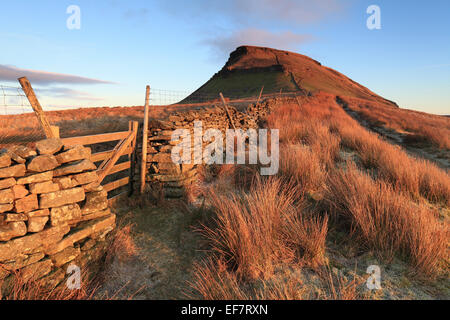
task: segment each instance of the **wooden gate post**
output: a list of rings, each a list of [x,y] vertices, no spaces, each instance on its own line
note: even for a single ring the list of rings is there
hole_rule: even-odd
[[[22,88],[30,103],[44,131],[47,138],[56,138],[60,136],[56,136],[49,123],[37,98],[31,85],[29,81],[26,77],[18,78],[19,83],[21,84]]]
[[[147,168],[148,134],[148,126],[149,108],[149,104],[150,86],[147,86],[146,89],[145,108],[144,110],[143,129],[142,154],[141,159],[141,170],[140,193],[142,194],[144,193],[146,180]]]
[[[136,167],[137,153],[137,136],[139,124],[137,121],[130,121],[129,124],[129,131],[133,133],[134,138],[131,144],[132,151],[130,155],[129,154],[130,166],[129,185],[129,189],[128,196],[130,197],[134,192],[134,177],[136,173],[135,171]]]

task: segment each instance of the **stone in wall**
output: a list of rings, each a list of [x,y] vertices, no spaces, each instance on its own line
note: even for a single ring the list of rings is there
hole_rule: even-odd
[[[79,188],[68,189],[40,195],[39,207],[42,209],[49,208],[60,207],[65,205],[83,201],[85,198],[85,193],[83,188]]]
[[[12,187],[13,186],[17,183],[16,182],[15,178],[9,178],[5,179],[0,179],[0,190]]]
[[[43,217],[34,216],[36,217],[28,218],[28,232],[31,233],[36,233],[42,231],[49,220],[49,217],[47,216],[41,216]]]
[[[36,143],[36,147],[38,154],[43,155],[52,155],[56,153],[62,149],[63,148],[63,144],[61,140],[56,138],[51,138],[53,139],[48,139],[40,141]]]
[[[18,213],[27,213],[37,209],[39,209],[38,199],[36,194],[31,194],[31,195],[15,201],[15,211]]]
[[[14,198],[14,193],[12,189],[3,189],[5,190],[0,190],[0,204],[10,204],[14,202],[15,196]]]
[[[18,221],[20,222],[10,222],[3,226],[0,226],[0,241],[8,241],[14,238],[18,237],[23,236],[27,233],[27,229],[26,224],[22,221]]]
[[[56,177],[73,174],[80,173],[84,171],[87,171],[96,170],[97,168],[94,163],[93,163],[89,160],[84,159],[86,160],[83,160],[68,164],[58,168],[54,170],[54,176]]]
[[[85,159],[90,159],[91,155],[91,149],[78,145],[71,148],[66,151],[56,155],[56,160],[61,164],[72,162]]]
[[[60,188],[58,184],[53,182],[53,181],[48,180],[50,181],[41,182],[30,184],[29,189],[30,187],[30,192],[34,194],[42,194],[55,192],[60,190]]]
[[[56,226],[69,221],[74,220],[81,218],[81,212],[80,208],[78,204],[68,204],[70,205],[66,205],[59,207],[50,209],[50,218],[51,224],[52,226]]]
[[[36,183],[48,181],[52,179],[53,177],[53,171],[47,171],[49,172],[45,172],[36,174],[31,174],[19,179],[17,179],[17,184],[23,184],[21,185]]]
[[[12,188],[12,190],[14,194],[14,199],[21,199],[28,195],[29,193],[28,189],[25,186],[21,185],[14,185]]]
[[[82,240],[88,237],[96,232],[115,226],[115,215],[113,214],[108,216],[82,223],[75,228],[65,237],[62,240],[55,244],[46,248],[45,252],[49,255],[52,255],[62,251],[68,247],[73,246],[77,242]]]
[[[107,196],[107,192],[104,190],[96,192],[91,192],[86,195],[86,201],[81,210],[82,215],[86,215],[95,212],[106,209],[108,206]]]
[[[0,178],[20,177],[22,177],[24,176],[26,172],[26,168],[24,164],[19,164],[12,166],[8,167],[0,168]]]
[[[1,151],[0,149],[0,168],[9,167],[11,164],[11,158],[7,152],[7,150],[6,149],[2,149]]]
[[[55,157],[52,155],[38,155],[40,156],[33,157],[27,165],[27,169],[28,171],[37,172],[44,172],[52,170],[59,166],[59,164]]]

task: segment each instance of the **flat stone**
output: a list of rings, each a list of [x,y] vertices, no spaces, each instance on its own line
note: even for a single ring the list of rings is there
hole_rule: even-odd
[[[20,164],[24,164],[26,161],[27,160],[21,157],[17,154],[11,150],[9,149],[8,148],[7,153],[13,161]]]
[[[7,213],[3,215],[3,217],[5,222],[15,222],[26,221],[28,220],[28,216],[24,214],[11,213]]]
[[[80,145],[77,145],[67,151],[61,153],[57,155],[56,156],[56,160],[61,164],[91,158],[91,149]]]
[[[61,190],[67,189],[71,189],[79,185],[70,177],[60,177],[58,178],[54,178],[53,181],[54,183],[58,184]]]
[[[8,262],[6,263],[2,263],[2,268],[0,268],[0,280],[1,280],[5,279],[8,275],[15,271],[23,268],[31,264],[35,263],[44,258],[45,254],[43,252],[39,252],[34,254],[29,255],[25,255],[13,261]]]
[[[97,182],[92,182],[92,183],[85,185],[82,186],[86,193],[90,192],[94,192],[103,190],[103,187]]]
[[[57,167],[59,166],[59,164],[55,157],[52,155],[40,155],[30,159],[32,160],[28,163],[27,168],[29,171],[38,172],[44,172],[52,170]]]
[[[11,222],[4,226],[0,226],[0,241],[8,241],[14,238],[20,237],[25,235],[27,232],[27,228],[25,223],[21,221],[19,222]]]
[[[49,259],[45,259],[30,265],[20,270],[20,276],[22,280],[26,282],[32,279],[35,280],[39,279],[51,272],[53,265],[52,261]]]
[[[52,180],[53,176],[53,171],[47,171],[49,172],[45,172],[31,175],[21,178],[17,180],[17,184],[23,184],[21,185],[27,184],[43,182],[47,181]]]
[[[29,194],[29,192],[25,186],[23,185],[14,185],[12,188],[14,194],[14,198],[16,199],[20,199],[23,198]]]
[[[4,213],[5,212],[10,211],[14,208],[14,204],[12,203],[10,204],[0,204],[0,213]]]
[[[36,148],[39,154],[42,155],[52,155],[61,150],[63,146],[63,144],[61,140],[56,138],[51,138],[53,139],[48,139],[40,141],[36,143]]]
[[[0,168],[9,167],[11,164],[11,157],[9,155],[7,150],[6,149],[2,149],[1,151],[0,149]]]
[[[86,193],[86,201],[81,210],[82,215],[90,214],[91,213],[105,209],[108,207],[107,194],[107,193],[104,189],[103,191]]]
[[[13,186],[17,183],[16,182],[15,178],[8,178],[6,179],[1,179],[0,182],[0,190],[12,187]]]
[[[33,233],[40,232],[43,230],[49,219],[49,217],[47,216],[43,216],[41,217],[37,217],[29,218],[28,223],[28,232]]]
[[[54,192],[61,190],[58,184],[53,182],[54,181],[44,181],[46,182],[42,182],[31,184],[30,183],[29,189],[30,187],[30,192],[36,194],[42,194]]]
[[[51,209],[50,212],[51,225],[56,226],[62,224],[71,220],[76,220],[80,218],[81,218],[81,212],[80,208],[78,204],[69,204],[71,205],[67,205],[60,207]]]
[[[77,242],[82,240],[99,231],[115,226],[115,222],[116,216],[112,214],[108,216],[82,223],[76,228],[72,229],[70,233],[57,243],[53,245],[46,248],[45,251],[46,254],[51,255],[55,254],[61,251]]]
[[[37,209],[39,209],[38,199],[36,194],[31,194],[31,195],[15,201],[15,211],[18,213],[27,213]]]
[[[87,221],[100,218],[106,216],[110,215],[111,213],[110,209],[109,208],[107,209],[95,212],[89,214],[83,215],[79,221]]]
[[[170,163],[174,164],[173,163],[171,156],[171,153],[158,153],[148,157],[147,161],[150,162],[155,162]]]
[[[26,172],[26,168],[24,164],[20,164],[12,166],[3,168],[0,169],[0,178],[20,177],[22,177],[24,176]]]
[[[95,170],[90,172],[87,172],[75,175],[74,174],[71,178],[75,181],[76,181],[77,185],[84,185],[98,181],[98,176]]]
[[[83,188],[73,188],[75,189],[70,189],[58,191],[46,194],[42,194],[40,197],[40,208],[42,209],[49,208],[60,207],[65,205],[83,201],[85,198],[85,193]]]
[[[11,147],[10,146],[9,150],[18,156],[24,159],[25,159],[36,156],[37,154],[38,153],[34,150],[28,147],[20,145],[15,145]],[[17,160],[13,159],[14,160],[16,161]]]
[[[10,204],[14,202],[14,193],[12,189],[11,188],[9,189],[0,190],[0,204]]]
[[[160,173],[165,174],[173,175],[177,175],[182,173],[180,166],[173,163],[159,163],[158,168]]]
[[[79,256],[81,252],[80,248],[70,247],[68,247],[62,251],[51,256],[50,257],[55,267],[60,267],[69,262],[74,260],[75,259]]]
[[[26,213],[29,219],[36,217],[43,217],[51,215],[49,209],[40,209],[42,210],[38,210]]]
[[[51,245],[56,243],[62,239],[64,235],[68,233],[71,228],[67,225],[61,225],[61,226],[50,228],[38,233],[32,234],[3,243],[0,242],[0,262],[5,261],[11,260],[18,255],[23,254],[29,254],[41,247],[44,248]]]
[[[56,169],[55,168],[54,175],[55,177],[79,173],[86,171],[90,171],[98,169],[97,168],[94,163],[93,163],[89,160],[80,160],[82,161],[77,161],[77,162],[62,166]]]

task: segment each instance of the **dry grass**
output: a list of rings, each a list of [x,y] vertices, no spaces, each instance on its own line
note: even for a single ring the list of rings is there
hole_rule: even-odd
[[[205,228],[205,234],[212,244],[213,250],[228,263],[238,276],[244,279],[269,278],[279,263],[291,262],[304,258],[313,261],[320,261],[323,253],[327,227],[327,219],[305,217],[296,188],[278,179],[256,180],[249,193],[223,195],[212,192],[210,196],[211,202],[216,214],[216,228]]]
[[[405,196],[397,193],[390,185],[382,181],[375,181],[369,176],[359,171],[353,165],[349,164],[347,170],[337,170],[328,178],[326,199],[332,211],[347,222],[352,236],[360,243],[369,248],[381,253],[386,259],[392,259],[395,254],[400,254],[410,260],[415,272],[426,277],[433,277],[439,275],[442,270],[442,264],[448,257],[447,241],[449,234],[448,225],[439,221],[437,213],[423,206],[414,204]]]
[[[430,143],[435,146],[442,149],[450,149],[450,118],[404,109],[396,108],[386,105],[359,99],[345,97],[345,102],[350,109],[357,112],[359,115],[371,124],[378,127],[383,126],[397,131],[409,133],[405,142],[414,143]]]
[[[429,162],[412,158],[399,148],[389,144],[363,128],[337,105],[334,96],[320,93],[313,98],[286,101],[267,120],[268,127],[280,129],[280,171],[277,178],[260,179],[252,172],[252,183],[244,188],[240,187],[238,167],[225,167],[216,170],[207,180],[217,188],[209,195],[216,217],[215,225],[203,230],[216,254],[204,264],[197,265],[195,271],[196,277],[192,287],[200,297],[208,299],[299,299],[310,298],[346,300],[361,299],[364,295],[358,292],[361,278],[351,280],[325,271],[327,263],[326,241],[328,226],[341,231],[358,251],[373,251],[387,263],[399,256],[410,263],[412,276],[428,281],[444,275],[448,264],[448,223],[440,220],[437,211],[431,209],[427,201],[448,205],[450,195],[448,174]],[[298,278],[293,277],[277,282],[277,269],[291,266],[301,272],[306,265],[319,275],[322,288],[314,295],[308,294],[316,284],[303,285]],[[340,159],[342,150],[351,155],[352,161]],[[310,201],[305,195],[319,194]],[[333,219],[328,220],[328,211]]]
[[[383,179],[395,187],[397,190],[409,192],[413,197],[417,198],[421,196],[433,202],[440,202],[450,206],[450,178],[448,173],[438,167],[434,164],[425,160],[413,158],[405,153],[400,147],[391,145],[379,139],[378,136],[365,130],[356,123],[351,121],[347,123],[334,121],[331,126],[340,134],[343,146],[357,151],[365,168],[369,169],[373,168],[377,170],[379,178]]]
[[[132,232],[133,224],[127,224],[114,230],[111,239],[108,243],[108,247],[106,251],[106,259],[105,257],[106,264],[110,264],[116,259],[121,262],[126,262],[134,258],[138,253],[138,249],[133,239]]]

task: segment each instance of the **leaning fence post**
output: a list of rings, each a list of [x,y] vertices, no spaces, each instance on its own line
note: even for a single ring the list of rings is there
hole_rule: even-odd
[[[22,77],[18,79],[18,80],[33,109],[37,116],[38,120],[42,127],[44,131],[47,138],[55,138],[57,137],[51,127],[37,98],[31,85],[29,81],[26,77]]]
[[[228,107],[226,103],[225,99],[222,93],[220,91],[220,96],[222,101],[224,105],[225,110],[227,115],[234,130],[236,130],[236,128],[233,120],[230,113],[229,112]]]
[[[264,86],[262,86],[258,99],[256,103],[257,104],[258,104],[262,96],[263,90],[264,90]]]
[[[148,134],[148,128],[149,106],[150,86],[146,86],[146,94],[144,111],[143,128],[142,154],[141,161],[141,181],[140,190],[141,194],[144,193],[146,180],[146,176],[147,158]]]

